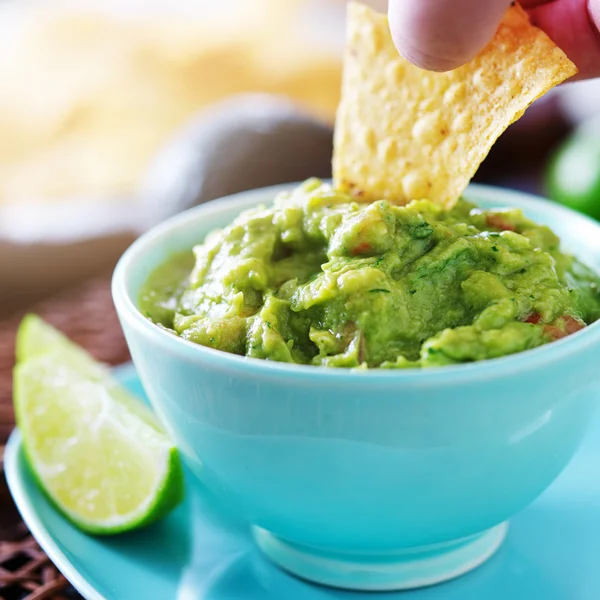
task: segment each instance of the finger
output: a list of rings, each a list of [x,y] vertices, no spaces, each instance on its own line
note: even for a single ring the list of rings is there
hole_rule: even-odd
[[[522,7],[526,9],[530,9],[543,4],[548,4],[548,3],[556,1],[557,0],[521,0],[519,3]]]
[[[548,35],[567,55],[576,65],[579,70],[578,79],[590,78],[600,76],[600,0],[556,0],[552,2],[541,2],[537,0],[524,0],[523,4],[530,16],[532,23],[544,30]]]
[[[408,60],[422,68],[437,71],[447,71],[462,65],[474,57],[493,37],[505,11],[511,3],[510,0],[389,0],[389,15],[390,27],[394,41],[400,53]]]

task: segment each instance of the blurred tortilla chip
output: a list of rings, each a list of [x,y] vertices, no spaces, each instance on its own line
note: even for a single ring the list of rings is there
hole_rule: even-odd
[[[576,73],[576,67],[545,33],[530,24],[527,14],[516,4],[509,8],[493,40],[474,60],[458,69],[442,73],[425,71],[413,65],[399,55],[393,43],[386,16],[360,4],[352,3],[348,10],[347,42],[341,101],[337,115],[333,167],[335,186],[365,200],[387,199],[402,204],[414,199],[426,198],[448,208],[455,204],[496,140],[509,125],[520,117],[528,106],[554,86]]]

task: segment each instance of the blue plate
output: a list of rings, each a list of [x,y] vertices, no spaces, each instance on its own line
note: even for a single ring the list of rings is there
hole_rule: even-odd
[[[89,600],[373,600],[373,594],[347,592],[314,586],[289,576],[263,558],[253,545],[248,529],[236,516],[223,511],[205,489],[188,473],[186,501],[161,522],[140,531],[111,538],[94,538],[79,532],[54,509],[35,485],[23,455],[19,432],[14,432],[5,453],[5,467],[9,486],[24,520],[39,543],[74,586]],[[600,418],[599,414],[591,424],[589,433],[580,451],[568,468],[543,496],[513,520],[507,539],[500,551],[485,565],[456,580],[421,590],[376,595],[387,600],[595,600],[600,598],[600,475]],[[135,393],[143,397],[143,391],[132,366],[117,370],[118,378]]]

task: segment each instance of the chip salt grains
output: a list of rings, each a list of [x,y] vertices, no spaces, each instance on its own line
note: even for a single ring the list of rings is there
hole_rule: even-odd
[[[393,43],[386,16],[364,5],[351,3],[348,9],[347,46],[344,67],[342,98],[337,114],[333,171],[336,187],[366,200],[388,199],[398,203],[425,198],[449,208],[455,204],[495,141],[510,124],[519,118],[531,103],[554,86],[576,73],[576,67],[545,33],[530,24],[527,15],[517,4],[508,9],[494,38],[482,52],[469,63],[455,70],[443,73],[425,71],[413,65],[399,55]]]

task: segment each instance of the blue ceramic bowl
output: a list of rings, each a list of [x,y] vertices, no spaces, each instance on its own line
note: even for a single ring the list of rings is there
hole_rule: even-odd
[[[361,371],[283,364],[232,355],[190,343],[156,327],[137,310],[139,290],[151,272],[168,257],[201,241],[208,231],[228,224],[242,209],[269,202],[281,188],[269,188],[240,194],[203,205],[170,219],[138,239],[121,258],[113,278],[114,301],[139,375],[153,406],[178,445],[189,466],[207,487],[246,517],[262,550],[282,567],[302,577],[330,585],[358,589],[398,589],[435,583],[466,572],[493,554],[506,534],[506,520],[529,504],[557,477],[576,451],[597,398],[599,382],[600,322],[574,335],[535,350],[483,362],[429,370]],[[562,237],[563,246],[600,271],[600,224],[564,208],[517,192],[471,185],[465,197],[485,207],[519,206],[534,220],[548,224]]]

